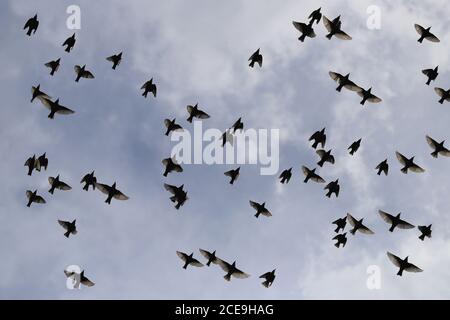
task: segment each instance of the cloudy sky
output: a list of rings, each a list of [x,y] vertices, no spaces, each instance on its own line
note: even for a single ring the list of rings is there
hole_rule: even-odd
[[[448,89],[450,29],[446,1],[355,1],[189,1],[10,1],[0,2],[1,58],[0,85],[3,97],[0,121],[0,173],[1,179],[0,230],[0,298],[65,299],[115,298],[120,299],[217,299],[450,298],[447,282],[450,277],[449,158],[432,159],[425,137],[426,133],[440,141],[450,137],[448,104],[438,105],[434,85]],[[235,165],[184,165],[184,172],[163,177],[161,159],[168,157],[174,144],[164,134],[163,119],[171,117],[188,129],[186,105],[198,102],[211,116],[202,126],[224,130],[241,116],[247,128],[280,129],[280,170],[294,167],[292,182],[282,186],[274,176],[261,176],[258,165],[243,165],[238,182],[231,187],[223,173]],[[301,165],[314,166],[318,159],[307,140],[314,131],[327,127],[327,145],[337,157],[335,166],[326,165],[318,172],[327,180],[339,179],[342,191],[338,199],[324,197],[323,185],[302,182]],[[320,6],[327,17],[341,16],[344,30],[353,37],[353,41],[327,40],[322,22],[315,27],[317,37],[300,43],[291,20],[305,21],[310,12]],[[183,270],[176,249],[199,256],[198,248],[217,250],[217,255],[252,275],[249,279],[225,282],[222,270],[216,266]],[[331,240],[334,235],[332,221],[349,213],[364,220],[376,235],[350,235],[346,248],[336,249]],[[337,93],[335,83],[328,77],[329,70],[351,74],[353,80],[364,87],[372,87],[384,102],[361,107],[358,96],[347,90]],[[105,204],[103,193],[82,191],[81,177],[94,169],[100,182],[117,185],[131,200]],[[48,120],[46,110],[37,102],[30,104],[30,86],[40,84],[43,90],[77,113]],[[420,242],[418,229],[388,232],[389,226],[376,214],[379,209],[398,214],[416,225],[433,224],[433,238]],[[72,264],[80,265],[97,285],[80,290],[67,290],[63,269]],[[66,27],[66,8],[73,3],[81,7],[81,30],[76,30],[77,44],[69,55],[60,44],[74,32]],[[424,273],[398,275],[386,256],[388,250],[424,268]],[[163,187],[163,183],[184,184],[190,200],[177,212]],[[415,158],[426,169],[426,173],[402,175],[394,154],[396,150]],[[49,158],[49,170],[28,177],[23,163],[30,156],[45,152]],[[418,44],[414,23],[429,26],[442,42]],[[47,178],[59,174],[74,190],[49,195]],[[369,30],[366,24],[368,6],[377,5],[381,11],[381,30]],[[66,240],[56,219],[69,220],[77,218],[78,234]],[[158,98],[143,99],[139,87],[152,76],[158,87]],[[248,201],[266,202],[274,217],[256,219]],[[367,289],[367,268],[372,265],[380,269],[380,290]],[[22,28],[26,20],[37,12],[41,24],[36,34],[29,39]],[[97,78],[75,83],[74,64],[87,65]],[[25,191],[38,189],[48,203],[27,208]],[[258,275],[277,268],[277,279],[270,289],[262,288]],[[420,70],[438,65],[441,74],[429,88]],[[263,68],[249,69],[247,59],[259,47],[264,57]],[[124,51],[123,63],[114,72],[105,57]],[[43,63],[61,57],[61,69],[51,78]],[[377,176],[374,167],[387,157],[391,168],[389,176]],[[353,158],[347,154],[346,147],[361,137],[363,145]]]

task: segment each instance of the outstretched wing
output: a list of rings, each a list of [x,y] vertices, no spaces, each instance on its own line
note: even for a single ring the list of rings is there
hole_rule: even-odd
[[[422,36],[422,35],[425,30],[423,27],[417,24],[414,24],[415,30],[416,30],[418,34]]]
[[[324,183],[326,182],[323,178],[316,174],[314,174],[311,178],[312,181],[319,183]]]
[[[228,272],[229,272],[229,271],[231,267],[231,265],[227,262],[219,258],[217,258],[217,264],[221,267],[223,271]]]
[[[446,93],[447,92],[443,89],[438,87],[435,87],[434,90],[438,96],[442,98]]]
[[[310,170],[305,166],[302,166],[302,172],[303,172],[305,176],[309,174]]]
[[[418,267],[413,264],[408,264],[408,265],[405,269],[405,271],[412,272],[416,273],[424,271],[422,269]]]
[[[238,269],[236,269],[236,271],[231,275],[234,276],[236,278],[243,279],[248,278],[250,275]]]
[[[402,260],[397,256],[389,252],[387,252],[387,255],[389,259],[395,266],[400,267],[401,263]]]
[[[341,29],[340,31],[336,32],[335,36],[340,39],[343,40],[352,40],[352,37],[343,31]]]
[[[343,75],[340,74],[332,71],[329,71],[329,75],[331,78],[332,79],[335,81],[339,81],[339,79],[343,78]]]
[[[164,188],[171,193],[174,194],[176,193],[178,188],[175,186],[164,183]]]
[[[58,220],[58,223],[66,230],[67,230],[70,223],[66,221]]]
[[[255,202],[251,201],[249,201],[251,207],[255,209],[256,210],[258,210],[259,204]]]
[[[393,216],[390,214],[381,210],[378,211],[378,212],[381,218],[387,223],[392,224],[393,220],[394,220],[394,216]]]
[[[85,70],[82,75],[83,78],[91,79],[95,78],[93,74],[89,71]]]
[[[323,16],[323,23],[328,32],[331,32],[332,28],[331,24],[332,26],[332,24],[330,20],[324,15]]]
[[[413,172],[417,173],[421,173],[425,172],[425,169],[424,169],[418,165],[417,164],[413,164],[409,169]]]
[[[396,152],[396,156],[399,162],[403,165],[405,165],[408,159],[403,155],[397,151]]]
[[[198,112],[196,116],[200,119],[206,119],[211,117],[205,112],[201,110],[198,110]]]
[[[111,187],[105,184],[99,183],[95,183],[96,188],[102,192],[103,193],[107,195],[108,195],[111,189]]]
[[[426,140],[428,144],[431,148],[436,149],[436,147],[440,144],[437,141],[430,137],[431,136],[426,135]]]
[[[130,198],[121,192],[122,191],[117,190],[116,191],[113,197],[118,200],[127,200]]]
[[[57,187],[58,189],[66,191],[69,190],[73,189],[70,187],[72,186],[70,186],[64,182],[60,181]]]
[[[204,265],[196,259],[194,258],[192,258],[192,262],[189,264],[196,267],[203,267]]]
[[[398,226],[398,228],[403,229],[411,229],[415,228],[415,226],[404,220],[400,220]]]
[[[357,220],[349,213],[347,213],[347,220],[352,227],[356,227],[355,226],[357,222]]]
[[[304,23],[294,21],[292,22],[294,26],[299,32],[304,33],[305,33],[305,32],[307,25]]]
[[[428,40],[432,42],[433,42],[437,43],[441,41],[434,35],[435,34],[429,33],[429,35],[425,37]]]

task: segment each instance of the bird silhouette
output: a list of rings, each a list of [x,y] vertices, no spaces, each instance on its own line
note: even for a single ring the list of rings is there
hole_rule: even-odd
[[[259,48],[252,54],[248,60],[249,61],[251,61],[249,65],[249,67],[253,68],[255,63],[258,63],[261,68],[262,66],[263,61],[263,57],[260,53],[260,48]]]
[[[79,284],[83,284],[84,286],[91,287],[95,285],[95,283],[93,282],[84,275],[84,270],[79,274],[78,275],[79,279],[79,283],[76,284],[76,288],[79,288]],[[74,278],[77,274],[76,272],[64,270],[66,277],[70,278]]]
[[[313,142],[312,146],[314,148],[315,150],[320,143],[322,148],[326,147],[325,146],[326,140],[325,128],[324,128],[319,131],[317,131],[309,138],[309,142],[310,141],[314,140],[314,144]]]
[[[231,178],[229,183],[232,185],[234,184],[235,180],[239,177],[240,173],[240,167],[237,167],[239,168],[232,170],[234,169],[225,172],[224,175]]]
[[[176,119],[174,118],[173,120],[167,119],[164,120],[164,124],[165,124],[167,130],[166,131],[165,135],[167,136],[171,133],[169,132],[177,131],[181,131],[183,130],[182,126],[176,123]]]
[[[226,129],[222,135],[221,138],[221,144],[223,148],[227,142],[228,143],[232,146],[233,146],[234,142],[234,138],[231,132],[231,129]]]
[[[337,233],[342,229],[342,231],[344,231],[347,221],[347,216],[340,218],[332,222],[332,224],[335,224],[337,226],[334,232]]]
[[[232,126],[230,129],[230,130],[233,129],[233,134],[238,130],[243,130],[244,126],[244,125],[242,121],[241,116]]]
[[[48,192],[51,194],[53,194],[55,189],[64,190],[62,191],[67,191],[72,189],[69,185],[64,182],[60,180],[60,176],[58,174],[57,177],[49,177],[48,180],[51,187]]]
[[[359,220],[358,220],[355,218],[349,213],[347,213],[347,219],[349,223],[353,228],[350,232],[353,235],[355,235],[356,231],[358,231],[364,234],[373,234],[375,233],[363,224],[363,218]]]
[[[366,101],[373,103],[378,103],[382,101],[382,99],[373,94],[372,93],[372,87],[371,87],[367,90],[361,88],[361,90],[357,91],[357,93],[362,99],[360,103],[362,105],[364,105]]]
[[[86,70],[86,65],[83,65],[82,67],[78,65],[75,65],[74,69],[76,74],[76,77],[75,82],[79,82],[80,78],[93,79],[95,78],[93,74],[88,70]]]
[[[265,202],[261,204],[258,203],[253,201],[249,201],[251,207],[255,209],[257,211],[255,215],[253,215],[257,218],[262,214],[263,216],[270,217],[272,216],[271,212],[266,208],[265,207]]]
[[[354,155],[355,152],[359,149],[360,145],[362,139],[360,139],[354,142],[348,147],[349,153],[350,155]]]
[[[262,285],[267,288],[269,288],[273,283],[275,279],[275,273],[276,269],[273,270],[265,273],[258,278],[264,279],[266,280],[262,282]]]
[[[428,85],[430,85],[431,81],[435,81],[439,73],[438,72],[438,67],[440,66],[437,66],[433,69],[426,69],[422,70],[422,73],[428,77],[428,79],[426,83]]]
[[[350,36],[341,29],[341,25],[340,16],[337,17],[331,21],[325,16],[323,16],[323,22],[325,27],[329,33],[325,36],[330,40],[334,36],[342,40],[350,40],[353,38]]]
[[[322,18],[321,7],[312,12],[308,17],[309,20],[310,18],[310,23],[314,23],[314,21],[318,24]]]
[[[328,191],[326,195],[329,198],[331,198],[331,195],[334,193],[337,199],[338,195],[339,197],[340,186],[338,182],[339,182],[339,179],[336,180],[329,183],[325,186],[324,190],[327,190],[328,188]]]
[[[183,172],[183,171],[182,167],[178,164],[174,158],[166,158],[162,160],[162,164],[165,166],[165,170],[163,174],[164,177],[167,177],[168,173],[175,171],[176,172]]]
[[[320,158],[321,159],[317,162],[317,166],[318,164],[321,168],[326,162],[333,164],[335,163],[335,159],[333,155],[331,153],[332,150],[331,149],[327,151],[323,150],[324,149],[320,149],[316,151],[316,153]]]
[[[429,136],[427,134],[426,136],[426,140],[428,144],[433,150],[434,151],[430,154],[435,158],[438,158],[438,155],[449,157],[450,157],[450,150],[445,147],[444,146],[445,140],[441,141],[440,143],[435,140]]]
[[[357,92],[363,90],[359,86],[349,79],[350,75],[350,73],[346,74],[345,76],[339,73],[331,71],[329,71],[329,76],[330,76],[332,80],[336,81],[338,83],[338,87],[336,87],[336,91],[341,92],[342,88],[345,88],[349,90]]]
[[[289,183],[290,180],[292,176],[292,167],[290,168],[285,170],[280,174],[279,178],[280,180],[281,178],[280,183],[285,184]]]
[[[25,163],[25,164],[23,165],[28,167],[28,176],[31,176],[33,171],[33,170],[37,167],[35,166],[40,164],[38,163],[35,155],[32,155],[34,156],[28,158]]]
[[[414,156],[409,159],[397,151],[396,152],[396,156],[398,160],[403,166],[403,168],[401,168],[401,172],[405,174],[407,174],[409,170],[413,172],[420,173],[424,172],[425,170],[419,166],[414,162]]]
[[[339,234],[332,238],[332,240],[336,240],[337,241],[334,245],[338,248],[340,248],[341,243],[343,248],[344,247],[345,247],[347,240],[346,234],[348,233],[342,233],[344,234]]]
[[[92,186],[93,190],[95,190],[96,182],[97,184],[97,179],[94,175],[95,171],[92,171],[92,172],[85,175],[84,176],[80,182],[81,183],[85,183],[83,190],[87,191],[89,190],[89,186]]]
[[[198,261],[197,259],[193,258],[193,254],[192,252],[189,256],[185,253],[184,252],[176,251],[176,253],[180,259],[184,261],[183,269],[188,269],[186,268],[190,265],[197,267],[203,267],[203,264]]]
[[[200,248],[199,250],[200,252],[204,257],[207,261],[206,266],[210,266],[211,263],[218,264],[218,259],[216,256],[216,251],[213,251],[212,253],[206,250]]]
[[[384,211],[380,210],[378,212],[380,216],[386,223],[391,224],[390,230],[388,231],[393,232],[396,227],[400,228],[401,229],[411,229],[415,228],[415,226],[404,220],[400,219],[401,214],[402,213],[400,213],[395,216],[392,215]]]
[[[37,162],[35,168],[36,170],[40,172],[43,167],[46,171],[47,170],[48,164],[48,158],[46,156],[46,152],[38,157]]]
[[[117,66],[121,63],[122,57],[122,52],[118,53],[120,54],[113,55],[106,58],[106,60],[112,62],[113,64],[112,69],[115,70]]]
[[[419,237],[420,240],[424,241],[425,237],[431,238],[432,231],[431,229],[432,225],[431,224],[427,226],[418,226],[418,228],[421,233],[421,235]]]
[[[230,281],[232,276],[236,278],[241,279],[248,278],[250,275],[240,270],[236,267],[236,263],[235,261],[231,264],[219,258],[218,259],[218,265],[227,273],[224,277],[225,280]]]
[[[36,14],[34,17],[28,19],[23,28],[23,30],[27,29],[28,27],[27,35],[30,36],[31,36],[32,33],[35,34],[38,28],[39,24],[39,22]]]
[[[297,39],[303,43],[306,37],[312,38],[316,37],[316,35],[312,26],[314,21],[315,20],[311,20],[308,24],[300,22],[294,21],[292,22],[294,27],[301,33],[301,36]]]
[[[37,194],[37,190],[36,190],[33,192],[29,190],[27,190],[26,193],[26,195],[28,199],[27,207],[30,207],[32,203],[44,204],[46,203],[45,199]]]
[[[144,91],[142,94],[146,99],[149,92],[152,93],[156,98],[157,92],[157,88],[155,84],[153,82],[153,78],[152,78],[146,82],[142,85],[141,90],[145,90]]]
[[[45,66],[51,69],[50,75],[53,76],[55,72],[57,72],[60,66],[60,62],[61,58],[56,59],[58,60],[53,60],[49,62],[45,63]]]
[[[63,44],[61,45],[66,47],[65,51],[69,53],[73,48],[76,42],[75,33],[71,36],[72,37],[67,38]]]
[[[440,41],[434,34],[430,32],[431,27],[425,28],[418,24],[415,24],[414,26],[417,32],[420,36],[421,37],[417,40],[420,44],[425,39],[430,41],[433,42],[440,42]]]
[[[180,187],[173,186],[175,185],[164,184],[165,189],[174,195],[169,199],[174,203],[176,202],[175,208],[178,210],[185,203],[188,198],[187,196],[187,192],[183,190],[184,186],[185,185],[181,185]]]
[[[389,167],[387,160],[386,158],[385,160],[381,162],[377,165],[375,169],[378,170],[377,175],[381,175],[382,171],[386,176],[388,175]]]
[[[107,195],[107,198],[104,203],[111,204],[111,201],[113,198],[117,200],[127,200],[130,198],[124,194],[119,190],[116,187],[116,182],[114,182],[112,186],[109,186],[105,184],[99,183],[95,183],[96,188],[102,192],[103,193]]]
[[[45,93],[40,90],[40,83],[37,87],[32,86],[32,97],[30,102],[31,102],[35,101],[33,100],[37,98],[42,102],[45,99],[50,99],[52,98]]]
[[[58,222],[66,231],[64,234],[65,237],[69,238],[70,234],[75,235],[77,234],[76,223],[76,219],[71,222],[68,221],[58,220]]]
[[[423,270],[413,264],[411,264],[408,260],[408,256],[404,259],[402,259],[395,255],[387,251],[387,255],[389,259],[393,264],[399,268],[397,275],[402,276],[403,271],[418,273],[416,272],[422,272]]]
[[[75,113],[74,111],[66,107],[59,104],[59,98],[53,102],[49,99],[43,98],[42,102],[45,107],[50,110],[50,114],[48,116],[49,119],[54,119],[55,114],[67,115]]]
[[[307,183],[310,179],[315,182],[320,183],[325,183],[325,180],[321,177],[315,173],[316,169],[317,168],[312,169],[312,170],[306,167],[307,166],[302,166],[302,171],[305,176],[304,183]]]
[[[444,101],[450,101],[450,89],[448,90],[444,90],[443,88],[435,87],[434,89],[437,95],[441,98],[438,102],[441,104],[443,104]]]
[[[202,119],[207,119],[211,117],[206,113],[198,108],[198,104],[197,102],[194,106],[190,105],[187,105],[187,109],[189,116],[187,119],[188,123],[192,123],[193,118]]]

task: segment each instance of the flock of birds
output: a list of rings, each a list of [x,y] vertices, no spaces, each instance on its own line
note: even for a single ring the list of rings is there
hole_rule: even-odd
[[[293,21],[293,25],[301,34],[298,40],[302,42],[308,37],[313,39],[316,35],[312,25],[320,23],[321,18],[328,33],[325,37],[331,40],[333,36],[342,40],[352,40],[351,36],[342,30],[342,24],[340,15],[332,20],[322,16],[320,7],[308,16],[309,23]],[[349,214],[332,222],[336,226],[335,233],[339,233],[333,238],[336,248],[345,247],[347,240],[345,229],[348,221],[352,228],[350,232],[353,236],[357,232],[364,234],[374,234],[372,230],[363,223],[364,218],[358,219]],[[362,99],[359,104],[382,102],[381,98],[372,93],[372,88],[365,89],[350,80],[350,74],[343,75],[330,70],[329,75],[339,85],[336,89],[339,93],[343,88],[356,92]],[[116,181],[111,185],[98,182],[94,170],[82,178],[83,190],[89,191],[89,187],[99,190],[107,196],[105,203],[110,204],[112,200],[128,200],[129,198],[117,188]],[[60,104],[59,98],[54,100],[37,85],[32,87],[31,103],[36,99],[50,111],[48,118],[54,119],[55,115],[68,115],[76,112]],[[232,276],[236,278],[246,278],[250,275],[236,268],[236,261],[230,263],[217,257],[216,251],[210,252],[200,248],[201,255],[207,260],[206,265],[215,264],[221,267],[226,273],[224,277],[229,282]],[[315,132],[309,139],[319,158],[317,165],[322,168],[326,163],[335,164],[335,159],[331,150],[325,150],[326,138],[325,128]],[[380,217],[391,226],[388,231],[392,232],[396,229],[413,229],[414,225],[402,219],[400,213],[395,215],[379,210]],[[184,185],[178,186],[165,183],[164,187],[171,195],[170,199],[178,211],[188,199]],[[24,162],[30,177],[35,169],[38,173],[43,169],[47,170],[49,161],[45,153],[37,157],[33,155]],[[402,259],[387,251],[387,256],[399,270],[397,274],[401,276],[403,271],[418,272],[423,270],[408,261],[408,257]],[[414,157],[407,157],[396,151],[396,156],[402,167],[400,171],[406,175],[409,171],[419,173],[425,170],[415,162]],[[439,142],[426,135],[426,141],[433,150],[431,155],[436,158],[440,155],[450,157],[450,150],[444,146],[444,141]],[[58,175],[47,179],[51,188],[47,191],[53,195],[55,190],[69,191],[73,188]],[[199,120],[208,119],[209,115],[196,104],[187,106],[188,117],[187,122],[191,123],[194,118]],[[172,172],[183,172],[183,169],[173,156],[162,160],[165,169],[162,176],[166,177]],[[233,141],[233,134],[245,127],[240,117],[222,136],[222,146]],[[301,167],[305,177],[304,182],[312,181],[318,183],[325,183],[324,179],[316,172],[316,168]],[[75,65],[74,69],[76,83],[82,79],[95,79],[94,74],[84,66]],[[177,250],[177,255],[184,262],[183,269],[190,265],[200,267],[204,265],[192,255]],[[424,39],[439,43],[439,39],[426,28],[416,24],[415,28],[421,37],[417,41],[421,43]],[[70,221],[57,220],[65,231],[64,236],[68,237],[77,233],[76,220]],[[273,216],[264,203],[250,202],[250,206],[256,211],[255,215],[256,219],[261,215],[268,217]],[[338,198],[340,189],[339,178],[325,185],[326,197],[330,198],[334,194]],[[34,203],[43,204],[47,201],[36,191],[26,190],[28,208]],[[152,78],[141,86],[142,96],[146,98],[150,92],[156,99],[157,87]],[[39,21],[36,15],[27,21],[24,28],[29,36],[37,32]],[[254,68],[257,63],[261,68],[264,60],[259,48],[249,58],[249,67]],[[166,135],[184,128],[174,119],[165,119]],[[436,80],[439,66],[421,71],[428,78],[427,85]],[[264,287],[270,287],[275,278],[275,269],[262,275]],[[51,77],[58,71],[61,63],[61,57],[45,64],[50,70]],[[417,227],[421,234],[418,239],[431,238],[431,224]],[[280,183],[287,184],[291,180],[293,167],[285,170],[279,175]],[[62,43],[68,53],[74,48],[77,35],[73,34]],[[389,167],[387,158],[376,166],[377,174],[388,175]],[[233,185],[239,177],[240,167],[223,173],[230,178],[229,184]],[[439,103],[450,100],[450,91],[437,87],[435,91],[440,97]],[[122,60],[122,52],[106,58],[115,70]],[[362,140],[361,138],[352,143],[348,148],[350,155],[354,155],[360,147]],[[90,287],[95,284],[87,278],[82,270],[80,275],[81,283]],[[66,277],[73,277],[75,273],[65,271]]]

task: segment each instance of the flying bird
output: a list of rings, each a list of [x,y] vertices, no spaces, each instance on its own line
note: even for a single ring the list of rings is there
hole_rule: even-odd
[[[74,69],[77,76],[76,77],[75,82],[79,82],[80,78],[93,79],[95,78],[93,74],[88,70],[85,69],[86,65],[83,65],[82,67],[78,65],[75,65]]]
[[[338,83],[338,87],[336,87],[336,91],[341,92],[341,91],[343,87],[349,90],[357,92],[361,91],[361,88],[352,81],[349,79],[350,73],[346,74],[345,76],[339,73],[331,71],[329,71],[329,76],[330,76],[332,80],[336,81]]]
[[[297,39],[303,43],[306,37],[312,38],[316,37],[316,35],[312,26],[314,21],[312,19],[308,24],[300,22],[294,21],[292,22],[294,27],[301,33],[301,36]]]
[[[450,101],[450,89],[448,90],[444,90],[443,88],[435,87],[434,89],[437,95],[441,98],[438,102],[441,104],[443,104],[444,101]]]
[[[198,104],[197,102],[194,106],[190,105],[187,105],[187,109],[189,116],[187,119],[188,123],[192,123],[193,118],[202,119],[207,119],[211,117],[206,113],[198,108]]]
[[[378,169],[377,175],[381,175],[382,171],[386,176],[388,175],[389,167],[387,160],[386,158],[385,160],[379,163],[375,168],[377,171]]]
[[[218,264],[218,259],[215,254],[216,254],[216,251],[213,251],[212,253],[206,250],[200,248],[199,250],[200,252],[204,257],[207,261],[206,266],[210,266],[211,263]]]
[[[85,183],[83,190],[87,191],[89,190],[89,186],[92,186],[93,190],[95,190],[96,182],[97,184],[97,179],[94,175],[95,171],[92,171],[92,172],[85,175],[80,182],[81,183]]]
[[[164,177],[167,177],[168,173],[175,171],[176,172],[183,172],[183,170],[181,166],[175,161],[175,159],[170,158],[166,158],[162,160],[162,164],[165,166],[165,170],[163,174]]]
[[[337,17],[331,21],[325,16],[323,16],[323,22],[325,27],[329,33],[326,36],[330,41],[333,36],[333,35],[342,40],[350,40],[353,38],[350,36],[341,29],[341,25],[340,16]]]
[[[393,264],[399,268],[397,275],[402,276],[403,271],[412,272],[422,272],[423,270],[413,264],[411,264],[408,260],[408,256],[404,259],[402,259],[395,255],[387,251],[387,255],[389,259]]]
[[[321,168],[326,162],[333,164],[335,163],[335,159],[333,155],[331,153],[332,150],[331,149],[327,151],[323,150],[324,149],[320,149],[316,151],[316,153],[320,158],[321,159],[317,162],[317,166],[318,164]]]
[[[397,227],[401,229],[410,229],[415,228],[415,226],[404,220],[400,219],[401,214],[402,213],[400,213],[395,216],[392,215],[384,211],[380,210],[378,212],[380,216],[386,223],[391,224],[390,230],[388,231],[393,232],[396,227]]]
[[[224,277],[225,280],[230,281],[232,276],[236,278],[241,279],[247,278],[251,275],[249,275],[242,271],[236,268],[236,263],[235,261],[231,264],[219,258],[218,259],[218,263],[221,268],[227,273]]]
[[[375,233],[363,224],[363,218],[359,220],[355,219],[350,213],[347,213],[347,219],[349,223],[353,228],[350,232],[353,235],[355,235],[356,231],[358,231],[364,234],[373,234]]]
[[[27,35],[30,36],[31,36],[32,33],[35,34],[39,25],[39,22],[36,14],[34,17],[28,19],[23,28],[23,30],[27,29],[28,27]]]
[[[373,94],[372,93],[372,87],[371,87],[367,90],[364,89],[360,87],[362,89],[356,92],[362,99],[360,103],[362,105],[364,105],[366,101],[373,103],[378,103],[382,101],[382,99]]]
[[[254,215],[257,219],[261,214],[264,216],[268,217],[272,216],[271,212],[266,208],[265,207],[265,202],[261,204],[257,203],[258,202],[249,201],[251,207],[255,209],[257,211],[255,215]]]
[[[265,273],[258,278],[264,279],[266,280],[262,282],[262,285],[267,288],[269,288],[273,283],[275,279],[275,273],[276,269],[273,270]]]
[[[115,70],[117,66],[121,63],[122,57],[122,52],[118,53],[120,54],[113,55],[106,58],[106,60],[112,62],[113,64],[112,69]]]
[[[32,97],[30,102],[33,102],[35,98],[38,98],[42,103],[43,99],[50,99],[52,98],[45,93],[41,91],[40,90],[40,84],[36,87],[32,86]]]
[[[173,186],[175,185],[164,184],[164,188],[168,191],[174,195],[169,199],[174,203],[177,202],[175,206],[177,210],[185,203],[188,198],[187,196],[187,192],[183,190],[184,186],[185,185],[181,185],[180,187]]]
[[[144,91],[142,94],[146,99],[149,92],[152,93],[156,98],[157,92],[157,88],[155,84],[153,82],[153,78],[150,79],[150,80],[146,82],[142,85],[141,90],[145,90]]]
[[[349,153],[351,155],[352,155],[359,149],[360,145],[362,139],[360,139],[354,142],[348,147]]]
[[[25,163],[25,164],[23,165],[28,167],[28,176],[31,176],[33,171],[39,163],[38,163],[35,155],[32,155],[34,156],[28,158]]]
[[[48,116],[49,119],[54,119],[55,114],[58,114],[67,115],[75,113],[74,111],[66,107],[59,104],[59,98],[53,102],[49,99],[45,98],[41,101],[45,107],[50,110],[50,114]]]
[[[103,193],[107,195],[107,198],[104,203],[111,204],[112,197],[113,198],[117,200],[127,200],[130,198],[129,197],[122,193],[120,190],[116,189],[116,182],[114,182],[112,186],[109,186],[105,184],[99,183],[95,183],[96,188],[102,192]]]
[[[72,37],[67,38],[63,44],[62,45],[62,46],[66,46],[65,52],[70,52],[73,48],[76,42],[75,33],[71,36]]]
[[[434,34],[430,32],[431,27],[426,28],[426,29],[418,24],[415,24],[414,26],[417,32],[420,36],[421,37],[417,40],[420,44],[425,39],[426,39],[432,42],[440,42],[440,41]]]
[[[225,172],[224,175],[231,178],[229,183],[232,184],[233,184],[238,177],[239,177],[240,173],[240,167],[237,167],[239,168],[232,170],[234,169]]]
[[[79,288],[79,285],[80,283],[84,285],[84,286],[91,287],[95,285],[95,283],[93,282],[84,275],[84,270],[78,275],[79,277],[79,283],[76,283],[76,288]],[[76,278],[77,273],[65,270],[64,271],[64,272],[67,278],[77,279]]]
[[[249,65],[249,67],[253,68],[255,63],[258,63],[261,68],[262,66],[263,61],[263,57],[260,53],[260,49],[259,49],[253,53],[248,60],[249,61],[251,61]]]
[[[431,224],[427,226],[418,226],[418,228],[421,233],[421,235],[419,237],[420,240],[424,241],[425,237],[431,238],[432,229],[431,231],[432,224],[431,226]]]
[[[315,150],[320,143],[322,148],[326,147],[325,146],[326,140],[325,128],[321,129],[323,130],[317,131],[309,138],[309,141],[315,140],[312,146]]]
[[[321,7],[315,10],[309,15],[308,19],[310,19],[310,23],[314,23],[314,21],[318,24],[322,18]]]
[[[37,195],[37,190],[36,190],[33,192],[29,190],[27,190],[26,193],[26,195],[28,199],[27,207],[30,207],[32,203],[34,203],[45,204],[46,202],[42,196]]]
[[[193,254],[192,252],[189,256],[185,253],[178,251],[176,251],[176,253],[180,259],[184,261],[183,269],[187,269],[188,265],[191,265],[197,267],[203,267],[203,264],[198,261],[197,259],[193,258]]]
[[[175,131],[179,131],[183,130],[182,126],[176,123],[176,119],[174,118],[173,120],[167,119],[164,120],[164,123],[167,129],[165,134],[167,137],[170,133],[171,132]]]
[[[422,73],[428,77],[428,79],[426,83],[428,85],[430,85],[431,81],[435,81],[439,73],[438,72],[438,66],[437,66],[433,69],[426,69],[422,70]]]
[[[336,180],[329,183],[325,186],[324,190],[327,190],[328,188],[328,191],[326,195],[327,197],[331,198],[331,195],[334,193],[337,199],[338,195],[339,197],[340,186],[338,182],[339,182],[339,179]]]
[[[312,170],[306,167],[307,166],[302,166],[302,170],[305,176],[304,184],[305,183],[307,183],[310,179],[315,182],[320,183],[325,183],[325,180],[321,177],[315,173],[316,169],[317,168],[312,169]]]
[[[230,130],[233,129],[233,133],[234,133],[238,130],[243,130],[244,126],[244,125],[241,118],[239,118],[232,126],[230,129]]]
[[[60,180],[60,176],[58,174],[56,178],[52,177],[49,177],[48,180],[51,187],[48,192],[51,194],[53,194],[55,189],[64,190],[62,191],[67,191],[72,189],[69,185],[64,182]]]
[[[224,147],[226,143],[228,143],[232,146],[233,146],[234,140],[233,136],[231,132],[231,129],[226,129],[222,135],[221,137],[222,147]]]
[[[344,247],[345,247],[347,240],[346,234],[348,233],[342,233],[344,234],[339,234],[332,238],[332,240],[336,240],[337,241],[334,245],[338,248],[340,248],[341,243],[343,248]]]
[[[58,220],[58,222],[66,231],[64,234],[65,237],[69,238],[70,234],[75,235],[77,234],[76,223],[76,219],[71,222],[67,221]]]
[[[427,134],[426,136],[426,140],[429,146],[434,150],[431,154],[434,158],[438,158],[438,155],[449,157],[450,157],[450,150],[445,147],[444,146],[445,140],[441,141],[440,143],[435,140],[429,136]]]
[[[280,174],[279,178],[280,180],[281,178],[280,183],[285,184],[289,183],[290,180],[292,176],[292,167],[290,168],[285,170]]]
[[[57,72],[60,66],[60,62],[61,58],[56,59],[58,60],[53,60],[49,62],[45,63],[45,66],[51,69],[50,75],[53,76],[55,72]]]
[[[342,231],[344,230],[347,222],[347,217],[345,216],[346,217],[340,218],[332,222],[332,224],[335,224],[337,226],[334,232],[337,233],[342,229]]]
[[[37,162],[35,168],[36,170],[40,172],[42,167],[43,168],[46,170],[47,170],[48,164],[48,158],[46,157],[46,153],[45,153],[38,157]]]
[[[407,174],[409,170],[413,172],[420,173],[426,171],[415,163],[414,162],[414,156],[409,159],[397,151],[396,152],[396,156],[398,160],[403,166],[403,168],[401,170],[402,173]]]

